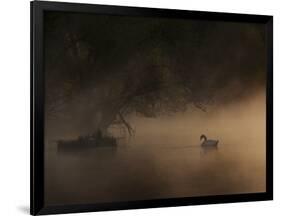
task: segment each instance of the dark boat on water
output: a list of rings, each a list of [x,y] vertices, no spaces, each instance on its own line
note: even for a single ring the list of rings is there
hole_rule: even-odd
[[[58,140],[57,143],[57,147],[59,151],[61,150],[65,151],[64,150],[74,151],[85,150],[93,148],[102,147],[117,147],[117,142],[115,138],[110,136],[104,136],[99,133],[96,133],[98,134],[84,136],[80,136],[76,139],[72,140]]]

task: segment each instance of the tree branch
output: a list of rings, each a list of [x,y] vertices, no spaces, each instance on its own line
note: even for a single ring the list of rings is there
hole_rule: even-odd
[[[134,131],[132,127],[130,125],[124,118],[121,112],[119,110],[118,115],[121,121],[125,126],[126,127],[129,134],[131,137],[133,135]]]

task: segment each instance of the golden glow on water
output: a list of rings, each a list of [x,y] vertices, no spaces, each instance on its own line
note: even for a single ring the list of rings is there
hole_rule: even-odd
[[[192,108],[183,114],[179,113],[175,115],[155,119],[132,116],[128,119],[136,130],[135,136],[126,141],[122,141],[117,149],[102,148],[89,151],[69,154],[65,153],[58,153],[51,140],[47,139],[49,145],[46,149],[46,203],[65,204],[122,201],[176,197],[183,197],[209,195],[260,192],[265,191],[265,93],[259,93],[240,102],[218,107],[210,107],[207,113]],[[218,149],[205,150],[201,148],[199,139],[201,134],[206,134],[209,139],[219,139]]]

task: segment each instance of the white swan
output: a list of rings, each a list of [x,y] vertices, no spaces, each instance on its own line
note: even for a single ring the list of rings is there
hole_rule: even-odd
[[[208,140],[206,136],[203,134],[200,136],[200,140],[204,139],[203,140],[203,142],[201,144],[202,147],[217,147],[219,141],[217,140]]]

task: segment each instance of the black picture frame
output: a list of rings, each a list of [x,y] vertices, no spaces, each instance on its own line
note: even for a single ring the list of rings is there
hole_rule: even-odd
[[[70,3],[66,3],[39,1],[33,1],[31,4],[31,66],[31,77],[30,81],[31,85],[30,106],[31,125],[30,138],[31,136],[30,149],[30,214],[34,215],[41,214],[67,213],[97,211],[146,208],[209,204],[269,200],[273,200],[273,16],[224,13],[191,11],[167,9],[160,9],[101,5]],[[146,16],[172,18],[215,20],[242,22],[265,23],[267,28],[266,38],[267,46],[267,77],[266,100],[266,192],[260,193],[239,194],[227,195],[219,195],[199,197],[173,198],[165,199],[148,200],[124,202],[104,203],[100,204],[88,203],[76,205],[52,206],[48,206],[44,205],[44,109],[44,72],[43,68],[44,64],[44,48],[43,44],[44,36],[43,27],[44,11],[60,11],[83,12],[99,14],[123,15],[132,16]]]

